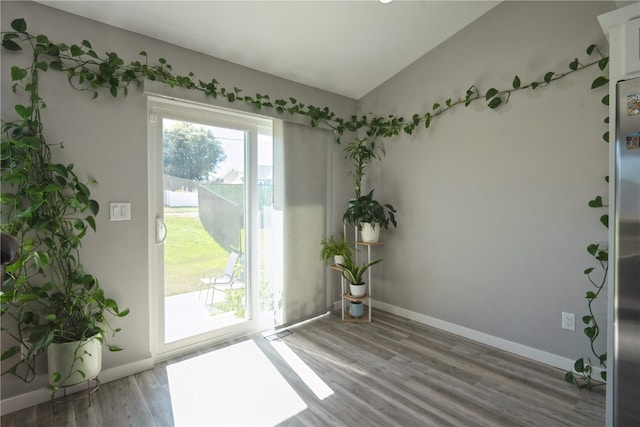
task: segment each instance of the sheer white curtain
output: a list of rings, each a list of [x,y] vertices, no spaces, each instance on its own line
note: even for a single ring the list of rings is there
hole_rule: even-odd
[[[274,169],[278,175],[275,178],[279,185],[274,188],[275,198],[275,209],[282,211],[283,242],[282,265],[283,292],[282,299],[282,315],[284,324],[291,324],[327,311],[331,304],[331,291],[327,285],[327,268],[319,257],[321,237],[330,226],[332,199],[331,192],[333,155],[335,148],[335,139],[331,131],[294,123],[283,122],[275,126]]]

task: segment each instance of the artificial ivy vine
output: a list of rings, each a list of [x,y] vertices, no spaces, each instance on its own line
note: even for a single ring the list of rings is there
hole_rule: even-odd
[[[85,40],[78,44],[53,43],[46,35],[33,35],[29,33],[24,19],[16,19],[11,24],[13,31],[3,32],[2,47],[12,51],[19,51],[25,42],[30,45],[35,57],[41,58],[29,68],[11,67],[11,77],[14,82],[13,89],[24,86],[24,82],[30,72],[54,70],[65,73],[71,86],[76,90],[90,92],[95,99],[101,90],[108,90],[113,97],[127,96],[129,87],[133,83],[137,88],[145,80],[158,81],[173,87],[179,87],[197,91],[214,98],[223,97],[229,102],[239,102],[253,106],[257,110],[268,109],[284,114],[306,116],[313,127],[323,124],[334,130],[337,144],[347,132],[365,132],[372,150],[376,150],[376,138],[397,136],[402,133],[410,135],[421,127],[429,128],[435,118],[458,106],[468,106],[475,102],[483,102],[489,109],[494,109],[508,102],[513,92],[542,88],[576,72],[596,66],[602,71],[606,70],[609,58],[603,54],[596,45],[589,46],[586,52],[591,58],[595,53],[596,58],[583,64],[577,57],[568,64],[568,70],[563,72],[549,71],[539,80],[524,84],[516,74],[509,88],[481,90],[475,85],[471,85],[464,96],[454,97],[433,103],[431,112],[413,114],[410,118],[393,115],[382,116],[366,115],[340,118],[327,107],[322,108],[301,103],[294,98],[271,100],[268,94],[243,95],[240,88],[229,89],[221,86],[215,78],[208,81],[200,80],[191,72],[186,75],[173,74],[172,66],[163,58],[159,58],[156,65],[150,65],[147,52],[140,52],[141,59],[127,63],[114,52],[108,52],[102,56],[97,54],[89,41]],[[589,315],[582,318],[587,327],[584,332],[590,340],[592,350],[603,367],[606,362],[606,354],[598,354],[594,348],[594,342],[600,332],[591,305],[606,283],[607,263],[607,250],[594,243],[587,249],[599,262],[605,277],[597,283],[592,278],[593,267],[583,272],[596,289],[587,293]],[[590,388],[592,371],[590,360],[578,359],[574,368]],[[34,113],[28,106],[16,105],[15,109],[19,116],[26,120]],[[608,84],[607,75],[601,75],[593,81],[591,88],[595,89]],[[603,207],[602,200],[600,196],[589,203],[593,207]],[[578,379],[569,371],[564,378],[578,384]],[[601,101],[608,106],[608,95]],[[607,141],[609,136],[607,131],[602,137]],[[38,84],[37,79],[27,84]],[[605,226],[608,219],[602,219]]]

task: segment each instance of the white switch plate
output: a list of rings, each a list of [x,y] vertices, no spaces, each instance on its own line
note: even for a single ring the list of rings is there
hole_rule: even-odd
[[[110,221],[131,220],[131,210],[129,202],[118,202],[114,203],[110,203]]]

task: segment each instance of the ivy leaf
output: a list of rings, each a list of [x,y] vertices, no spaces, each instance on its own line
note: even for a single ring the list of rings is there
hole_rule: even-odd
[[[493,97],[498,93],[498,90],[494,88],[490,88],[487,92],[485,96],[487,101]]]
[[[597,253],[599,246],[598,244],[590,244],[587,248],[588,253],[594,256]]]
[[[521,86],[521,81],[518,75],[516,75],[513,80],[513,81],[512,85],[514,89],[519,89]]]
[[[605,132],[602,136],[603,140],[608,143],[609,141],[609,131]]]
[[[16,43],[12,40],[10,39],[5,37],[2,41],[2,45],[5,49],[13,51],[18,51],[23,49]]]
[[[599,251],[597,257],[595,258],[599,261],[603,262],[607,262],[608,260],[608,252],[604,251]]]
[[[488,103],[488,107],[492,109],[494,109],[498,107],[502,102],[502,99],[499,97],[495,97]]]
[[[609,80],[607,77],[603,76],[599,76],[592,82],[591,89],[595,89],[597,88],[605,85],[608,84]]]
[[[11,22],[11,26],[14,31],[21,32],[26,32],[27,26],[26,22],[23,18],[20,18],[16,19]]]
[[[18,81],[23,79],[28,75],[27,70],[16,66],[12,66],[11,69],[11,77],[12,81]]]
[[[607,372],[605,371],[601,371],[600,375],[602,380],[606,382],[607,378]]]
[[[584,360],[585,359],[581,358],[577,360],[576,361],[574,364],[574,370],[579,373],[584,372]]]
[[[593,317],[589,315],[581,317],[584,324],[589,324],[593,318]]]
[[[603,71],[607,66],[609,61],[609,58],[607,57],[603,58],[598,62],[599,69]]]
[[[434,111],[438,109],[440,106],[440,104],[438,103],[434,103],[432,108],[433,108]]]
[[[70,51],[71,56],[78,57],[76,56],[80,56],[84,54],[84,52],[82,48],[74,44],[74,45],[71,46]]]
[[[538,82],[533,82],[531,85],[531,87],[534,91],[539,85],[539,83]]]
[[[584,272],[585,275],[589,275],[594,269],[592,266],[591,268],[585,269]]]
[[[448,108],[452,107],[451,106],[451,100],[450,98],[446,100],[445,103]]]
[[[591,55],[596,47],[596,46],[597,45],[593,44],[591,45],[587,48],[586,53],[589,55]]]
[[[554,72],[547,72],[544,77],[544,81],[547,83],[551,82],[552,79],[554,75]]]
[[[575,71],[577,70],[579,66],[579,62],[577,58],[575,58],[569,65],[570,70]]]
[[[603,201],[601,196],[598,196],[593,199],[594,200],[589,201],[588,206],[594,208],[599,208],[603,207]]]
[[[33,107],[26,107],[22,105],[16,105],[14,108],[15,110],[21,118],[26,119],[24,120],[29,119],[33,111]]]
[[[574,377],[572,372],[566,372],[564,377],[566,382],[573,383],[575,382]]]
[[[602,103],[603,104],[608,106],[609,104],[609,98],[610,100],[609,94],[608,94],[604,96],[601,101]],[[608,116],[605,122],[606,123],[608,123]]]

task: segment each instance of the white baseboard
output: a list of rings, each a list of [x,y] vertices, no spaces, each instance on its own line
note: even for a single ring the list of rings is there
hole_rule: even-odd
[[[574,361],[568,358],[527,346],[481,332],[462,326],[402,308],[378,301],[373,300],[372,304],[374,309],[378,309],[415,321],[444,331],[449,332],[480,343],[512,353],[541,363],[567,371],[573,369]],[[594,367],[594,378],[600,379],[600,369]],[[334,303],[335,310],[340,310],[340,301]],[[375,319],[375,311],[373,315]]]
[[[43,388],[5,399],[0,400],[0,413],[3,415],[14,412],[42,403],[47,402],[51,400],[51,393],[45,388]],[[153,358],[144,359],[101,371],[99,378],[102,383],[106,383],[153,368]],[[72,393],[83,390],[86,386],[83,384],[68,388],[67,393]]]

